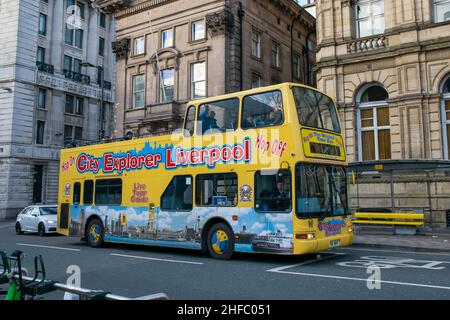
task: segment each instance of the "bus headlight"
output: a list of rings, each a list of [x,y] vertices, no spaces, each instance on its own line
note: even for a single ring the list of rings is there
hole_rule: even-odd
[[[296,239],[299,240],[311,240],[315,239],[315,234],[313,233],[296,233]]]

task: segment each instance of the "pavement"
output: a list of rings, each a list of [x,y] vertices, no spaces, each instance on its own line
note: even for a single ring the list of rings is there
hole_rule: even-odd
[[[394,235],[390,228],[385,229],[373,227],[374,228],[367,227],[355,229],[354,244],[363,246],[367,246],[401,248],[406,248],[419,250],[438,251],[446,251],[450,252],[450,229],[429,229],[421,230],[420,234],[414,235]]]

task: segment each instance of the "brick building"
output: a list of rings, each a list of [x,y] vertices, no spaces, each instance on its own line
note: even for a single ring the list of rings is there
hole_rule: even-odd
[[[425,210],[427,222],[435,226],[449,226],[450,194],[450,166],[449,162],[450,124],[450,0],[322,0],[316,2],[317,18],[317,62],[316,66],[318,87],[336,100],[345,129],[348,157],[358,175],[358,183],[352,187],[353,208],[387,208],[391,210]]]
[[[210,0],[121,0],[96,1],[105,11],[113,14],[117,22],[115,50],[117,58],[116,125],[116,136],[122,136],[130,132],[138,135],[171,131],[179,127],[188,101],[204,97],[219,95],[250,88],[289,81],[314,84],[311,66],[314,62],[315,32],[315,19],[292,0],[280,0],[276,1],[258,0],[237,1],[233,0],[214,1]]]

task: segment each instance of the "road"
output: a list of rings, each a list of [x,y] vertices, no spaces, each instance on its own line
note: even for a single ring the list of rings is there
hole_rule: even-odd
[[[414,252],[409,250],[368,248],[362,247],[339,248],[323,254],[321,259],[317,259],[315,255],[303,256],[284,256],[237,254],[229,261],[219,261],[195,251],[133,246],[112,245],[99,249],[90,248],[78,239],[58,236],[39,237],[33,234],[15,235],[13,222],[1,222],[0,227],[0,250],[10,253],[18,248],[26,253],[25,266],[31,271],[33,257],[39,254],[43,255],[46,265],[48,278],[65,283],[69,275],[65,272],[70,265],[80,266],[81,272],[81,283],[83,287],[103,290],[127,297],[137,297],[162,292],[167,294],[170,299],[183,300],[241,300],[344,299],[450,299],[450,253],[428,252]],[[372,281],[377,274],[369,268],[375,264],[379,267],[379,281]],[[44,297],[48,299],[61,299],[64,293],[58,292]]]

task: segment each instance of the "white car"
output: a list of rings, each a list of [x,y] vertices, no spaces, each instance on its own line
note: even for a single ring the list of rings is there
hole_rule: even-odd
[[[25,208],[18,216],[16,220],[16,227],[15,225],[16,234],[23,234],[23,232],[37,232],[41,236],[51,233],[56,233],[57,229],[57,206],[55,205],[50,206],[38,205],[34,205]]]

